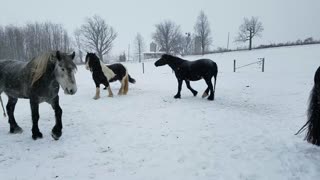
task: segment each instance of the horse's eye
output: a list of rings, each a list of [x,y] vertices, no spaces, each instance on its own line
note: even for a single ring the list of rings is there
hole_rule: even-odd
[[[60,70],[65,71],[65,69],[63,68]]]

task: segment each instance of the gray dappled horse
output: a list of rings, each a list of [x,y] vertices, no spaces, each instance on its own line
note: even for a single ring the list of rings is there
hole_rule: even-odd
[[[55,125],[52,130],[52,136],[56,141],[62,136],[62,122],[61,118],[62,114],[62,110],[59,104],[59,98],[58,94],[60,85],[66,94],[72,95],[76,93],[77,89],[76,81],[74,75],[76,70],[76,66],[73,61],[75,55],[74,51],[71,55],[65,53],[61,53],[58,51],[45,53],[27,62],[12,60],[0,60],[0,95],[3,91],[8,97],[8,102],[6,108],[9,120],[10,128],[10,133],[21,133],[22,130],[17,123],[14,116],[14,111],[18,98],[30,99],[31,112],[32,116],[32,137],[35,141],[38,138],[42,138],[43,136],[38,127],[39,113],[39,103],[46,102],[50,104],[54,110],[55,114]]]

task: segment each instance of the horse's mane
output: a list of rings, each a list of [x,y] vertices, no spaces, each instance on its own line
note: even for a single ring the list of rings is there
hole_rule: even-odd
[[[172,59],[180,61],[184,61],[184,59],[180,58],[179,57],[168,54],[163,54],[162,57],[166,59]]]
[[[32,80],[31,85],[32,85],[40,79],[46,71],[47,70],[47,66],[49,62],[50,61],[51,61],[53,57],[53,53],[51,52],[47,52],[42,54],[37,57],[33,58],[29,63],[31,64],[32,74]]]

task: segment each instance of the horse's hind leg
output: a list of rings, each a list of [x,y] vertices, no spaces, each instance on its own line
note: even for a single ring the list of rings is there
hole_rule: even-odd
[[[187,88],[192,92],[194,96],[196,96],[198,92],[191,87],[190,82],[191,81],[185,80]]]
[[[121,82],[121,86],[119,90],[118,95],[124,95],[124,89],[125,83],[124,78],[119,82]]]
[[[128,92],[129,86],[129,81],[128,76],[127,74],[124,78],[124,84],[123,93],[125,96]]]
[[[59,96],[58,96],[50,103],[55,113],[55,125],[52,130],[52,137],[56,140],[57,140],[61,137],[62,133],[62,127],[63,129],[62,121],[61,116],[62,118],[62,110],[59,104]]]
[[[22,128],[20,128],[15,120],[14,113],[15,107],[18,100],[19,99],[15,98],[9,96],[8,102],[6,106],[6,108],[8,115],[8,119],[9,119],[8,121],[10,125],[10,133],[14,134],[19,133],[21,133],[23,131]]]
[[[210,90],[210,94],[208,98],[208,100],[214,100],[214,93],[213,86],[211,80],[211,78],[207,78],[209,79],[205,79],[206,83],[207,83],[208,87]]]

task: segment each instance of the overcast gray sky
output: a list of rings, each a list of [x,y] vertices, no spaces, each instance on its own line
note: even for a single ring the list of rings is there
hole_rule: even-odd
[[[263,38],[254,40],[254,45],[264,43],[291,41],[312,37],[316,39],[320,39],[320,0],[49,0],[0,0],[0,25],[15,24],[22,25],[27,22],[41,21],[50,21],[63,24],[72,36],[75,28],[79,27],[84,21],[85,17],[90,17],[96,14],[105,19],[107,23],[114,27],[118,33],[118,37],[115,41],[112,54],[116,54],[123,51],[127,51],[128,44],[131,44],[131,52],[133,49],[133,43],[135,35],[139,32],[142,34],[147,45],[151,42],[151,35],[154,30],[154,25],[164,20],[170,19],[180,25],[183,32],[193,32],[193,27],[197,16],[202,9],[207,14],[211,27],[213,39],[213,48],[220,47],[226,47],[228,31],[230,32],[231,46],[232,48],[246,44],[237,44],[233,42],[239,27],[244,17],[257,16],[262,22],[264,27]]]

